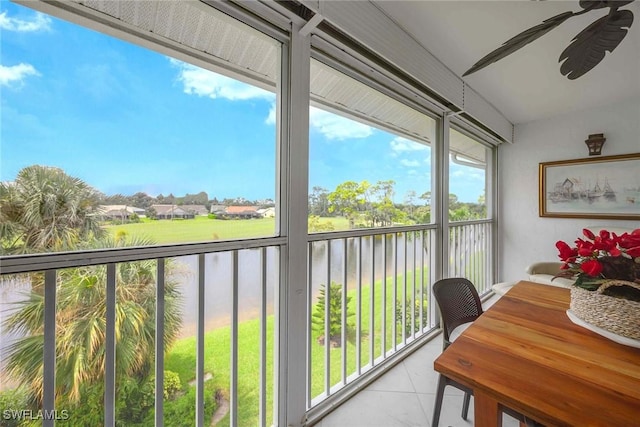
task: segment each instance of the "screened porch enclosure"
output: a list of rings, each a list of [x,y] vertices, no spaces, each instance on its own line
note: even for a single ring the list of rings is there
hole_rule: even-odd
[[[55,379],[64,376],[70,360],[66,360],[68,340],[80,338],[67,330],[78,326],[66,320],[69,295],[79,285],[74,276],[95,277],[96,289],[83,289],[81,297],[99,301],[100,307],[92,313],[103,326],[104,342],[100,351],[87,355],[105,367],[97,376],[104,384],[85,385],[80,400],[101,392],[100,409],[90,419],[107,425],[138,420],[118,404],[121,387],[127,386],[126,372],[120,370],[121,354],[129,345],[121,335],[136,333],[127,320],[130,292],[143,292],[155,332],[148,339],[153,376],[151,419],[165,426],[183,422],[165,391],[168,378],[177,374],[191,378],[183,404],[193,406],[194,425],[206,425],[221,405],[228,405],[228,412],[222,414],[222,425],[277,425],[277,403],[278,347],[282,340],[278,306],[285,239],[261,240],[219,244],[217,248],[199,247],[162,249],[163,257],[153,255],[157,248],[131,249],[118,254],[95,252],[91,254],[52,254],[35,261],[33,256],[3,258],[3,287],[11,281],[30,283],[31,293],[41,298],[40,325],[31,331],[30,340],[43,351],[41,406],[53,414],[64,413],[71,421],[79,409],[64,398],[69,389]],[[312,236],[309,241],[309,298],[306,313],[306,407],[313,413],[322,413],[323,402],[341,397],[348,389],[362,385],[403,357],[404,351],[416,348],[437,330],[437,313],[432,299],[434,227],[412,227],[403,229]],[[452,269],[464,269],[485,295],[491,285],[477,260],[487,242],[480,223],[452,226],[450,234]],[[175,298],[180,299],[182,312],[179,336],[169,348],[163,343],[168,329],[175,329]],[[126,276],[144,268],[148,285],[126,283]],[[12,373],[5,364],[2,371],[5,391],[13,385]],[[24,301],[2,301],[9,312],[23,306]],[[327,303],[321,305],[322,293]]]
[[[481,295],[488,295],[496,275],[496,145],[502,140],[475,121],[451,114],[450,105],[368,58],[364,47],[336,37],[335,29],[293,12],[293,4],[191,1],[159,2],[79,1],[66,2],[16,2],[7,13],[10,18],[48,23],[54,41],[69,40],[61,49],[84,60],[109,57],[130,72],[121,74],[113,66],[112,85],[122,89],[117,99],[119,114],[102,117],[90,112],[106,106],[86,95],[86,117],[48,129],[52,138],[24,132],[34,141],[32,150],[9,152],[11,167],[2,177],[4,205],[25,195],[42,174],[64,182],[82,181],[88,206],[84,221],[96,225],[87,233],[75,225],[41,223],[38,233],[56,238],[32,240],[21,215],[2,214],[1,297],[0,396],[10,397],[15,425],[38,418],[43,424],[100,425],[311,425],[439,333],[438,313],[431,295],[431,284],[443,277],[464,276],[473,281]],[[78,128],[67,137],[77,141],[76,156],[48,164],[43,160],[72,124]],[[6,97],[16,111],[35,116],[53,106]],[[70,201],[61,191],[43,188],[39,205],[44,218],[51,199],[61,206]],[[28,49],[8,39],[17,54],[43,56],[48,44],[27,42]],[[88,120],[112,142],[90,139],[79,122]],[[75,89],[51,94],[63,115]],[[180,219],[157,214],[165,207],[186,212]],[[139,150],[113,160],[113,153],[134,145]],[[136,212],[109,219],[104,213],[116,205],[119,212]],[[96,50],[82,50],[81,39],[93,40]],[[141,93],[154,93],[154,102],[140,102]],[[49,78],[44,65],[33,60],[43,79]],[[141,79],[150,63],[157,72]],[[80,167],[84,158],[94,159],[90,167]],[[186,210],[202,204],[204,213]],[[202,202],[195,196],[209,187]],[[80,61],[71,68],[90,69]]]

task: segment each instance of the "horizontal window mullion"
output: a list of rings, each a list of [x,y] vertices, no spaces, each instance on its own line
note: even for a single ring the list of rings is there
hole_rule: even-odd
[[[491,223],[495,220],[491,218],[486,218],[488,219],[472,220],[450,221],[449,224],[449,228],[462,227],[462,226],[480,224],[484,224]]]
[[[321,241],[335,239],[339,239],[353,237],[376,236],[380,235],[424,230],[436,228],[436,224],[418,224],[420,225],[400,226],[370,229],[359,229],[334,232],[316,233],[310,234],[308,238],[309,242]]]
[[[0,257],[1,274],[13,274],[47,270],[68,268],[143,260],[148,259],[177,257],[235,250],[259,248],[271,246],[284,246],[287,241],[286,237],[268,238],[219,242],[198,243],[179,245],[156,246],[98,250],[92,251],[78,251],[43,254],[35,254]]]

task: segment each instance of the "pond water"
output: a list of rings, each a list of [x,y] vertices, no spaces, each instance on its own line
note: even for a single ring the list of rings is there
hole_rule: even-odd
[[[346,239],[346,246],[343,240],[317,242],[312,245],[311,290],[313,297],[317,298],[321,286],[331,281],[342,284],[344,280],[343,265],[346,251],[347,289],[355,289],[360,276],[364,287],[370,285],[373,265],[375,280],[380,280],[383,274],[382,252],[382,237],[378,236],[374,239],[373,259],[371,255],[371,237],[355,238]],[[205,255],[205,309],[206,329],[229,325],[231,320],[231,313],[233,289],[233,253],[216,253]],[[261,303],[261,289],[262,277],[261,250],[244,250],[238,252],[238,284],[239,318],[245,320],[258,317]],[[174,259],[177,271],[172,278],[179,283],[183,293],[183,325],[182,336],[195,335],[197,316],[198,256],[188,256]],[[406,262],[408,271],[420,267],[422,260],[421,249],[423,242],[419,239],[410,239],[406,241],[401,233],[397,238],[397,262],[391,235],[387,236],[386,251],[387,277],[392,277],[394,261],[396,261],[398,272],[403,272]],[[267,266],[266,285],[267,310],[271,315],[275,307],[274,303],[278,282],[278,250],[270,247],[267,251],[266,262]],[[330,271],[326,265],[330,258]],[[330,246],[330,256],[327,250]]]
[[[381,280],[383,273],[383,249],[382,236],[316,242],[312,244],[311,291],[315,301],[322,285],[332,281],[342,284],[344,280],[343,263],[346,255],[347,289],[356,289],[360,276],[363,286],[369,286],[374,274],[374,280]],[[233,252],[205,254],[205,329],[209,330],[230,324],[234,281]],[[261,302],[262,264],[262,249],[238,250],[237,278],[238,294],[238,316],[241,321],[259,317]],[[198,283],[198,256],[186,256],[172,259],[169,280],[175,280],[182,292],[182,307],[183,325],[179,337],[196,335]],[[420,268],[424,250],[424,261],[428,264],[428,255],[423,248],[427,244],[420,238],[405,238],[405,233],[398,233],[396,246],[392,235],[387,235],[385,252],[387,277],[393,277],[394,262],[397,267],[398,274]],[[26,298],[30,290],[29,281],[0,281],[0,320],[5,319],[17,302]],[[268,314],[273,314],[279,281],[279,256],[277,247],[266,248],[266,297]],[[4,327],[0,325],[0,379],[1,383],[7,346],[18,337],[7,332]]]

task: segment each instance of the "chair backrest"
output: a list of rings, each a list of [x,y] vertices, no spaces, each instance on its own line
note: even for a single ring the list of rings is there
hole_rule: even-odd
[[[475,287],[470,281],[464,278],[448,278],[437,281],[433,286],[433,292],[440,311],[443,324],[444,338],[444,349],[451,343],[450,338],[451,332],[457,327],[468,322],[472,322],[480,316],[483,312],[479,296]]]

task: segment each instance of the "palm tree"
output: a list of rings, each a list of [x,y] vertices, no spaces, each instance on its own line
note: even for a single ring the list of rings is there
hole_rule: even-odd
[[[27,253],[56,251],[72,249],[80,242],[104,236],[105,232],[100,226],[94,214],[98,204],[97,191],[81,180],[68,175],[62,169],[38,165],[32,165],[22,169],[13,182],[0,182],[0,240],[2,253]]]
[[[58,270],[57,279],[56,314],[56,398],[72,403],[78,403],[88,388],[102,386],[104,379],[106,291],[106,265],[99,265]],[[156,260],[143,260],[116,264],[116,378],[134,378],[142,381],[153,371],[155,336]],[[43,378],[44,315],[44,282],[42,273],[31,274],[32,289],[24,301],[15,304],[15,311],[5,319],[6,331],[24,336],[8,347],[7,370],[14,379],[28,387],[33,401],[38,402],[42,398]],[[180,294],[175,281],[167,280],[165,286],[164,344],[166,349],[175,341],[181,324],[180,305]],[[127,246],[145,246],[153,243],[144,239],[130,239],[122,238],[107,238],[94,242],[93,246],[100,248],[115,248]],[[166,277],[171,277],[170,268]]]

